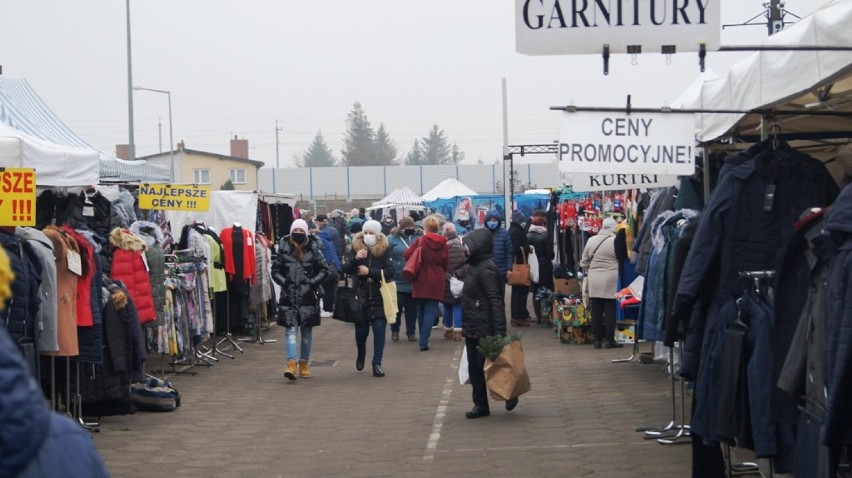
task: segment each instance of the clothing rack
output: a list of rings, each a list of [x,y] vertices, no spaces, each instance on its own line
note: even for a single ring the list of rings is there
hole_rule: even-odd
[[[683,379],[679,379],[676,374],[674,368],[674,347],[669,347],[669,361],[668,370],[671,380],[672,417],[669,423],[662,427],[635,427],[634,430],[638,432],[644,432],[644,440],[657,439],[658,443],[665,445],[690,443],[684,439],[689,438],[689,426],[686,422],[685,393],[685,384]],[[677,408],[677,401],[676,382],[680,380],[680,395],[681,409],[680,420],[678,423]],[[680,350],[680,355],[682,360],[683,351],[681,345]]]

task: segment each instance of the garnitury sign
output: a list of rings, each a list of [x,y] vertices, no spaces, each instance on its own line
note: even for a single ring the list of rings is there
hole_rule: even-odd
[[[611,53],[627,53],[627,46],[639,45],[645,53],[662,53],[663,47],[673,46],[676,52],[699,50],[699,45],[704,44],[707,51],[717,50],[719,46],[720,30],[720,0],[515,0],[516,13],[516,52],[529,55],[598,54],[603,53],[603,46],[608,45]]]

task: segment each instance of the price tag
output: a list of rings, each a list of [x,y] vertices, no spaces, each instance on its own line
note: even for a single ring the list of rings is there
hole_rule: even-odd
[[[252,236],[250,235],[248,236],[246,236],[247,241],[247,245],[248,247],[252,247],[254,246]]]
[[[94,207],[92,206],[84,206],[82,211],[82,215],[88,217],[94,217],[95,215]]]
[[[146,256],[147,255],[143,253],[141,256],[143,262],[146,270],[148,272],[150,272],[150,270]]]
[[[81,258],[80,254],[72,250],[68,250],[67,255],[68,269],[73,273],[78,276],[82,276],[82,265]]]

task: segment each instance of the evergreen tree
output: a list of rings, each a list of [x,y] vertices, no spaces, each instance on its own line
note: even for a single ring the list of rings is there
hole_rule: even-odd
[[[390,138],[383,123],[381,123],[376,133],[375,142],[375,156],[377,165],[392,165],[396,164],[396,160],[398,155],[398,151],[395,144]]]
[[[364,166],[376,164],[374,153],[375,149],[374,144],[375,140],[374,133],[366,114],[361,104],[357,101],[353,106],[352,110],[348,115],[346,122],[347,128],[344,139],[344,146],[341,152],[340,164],[344,166]]]
[[[435,123],[429,132],[428,136],[423,138],[424,164],[433,165],[437,165],[452,164],[451,149],[449,145],[444,131],[439,129],[438,125]]]
[[[336,161],[331,150],[325,141],[320,129],[317,133],[312,143],[308,149],[303,155],[299,165],[305,167],[331,167],[336,165]]]
[[[419,139],[415,139],[413,145],[411,149],[406,155],[402,164],[407,165],[419,165],[424,164],[424,152]]]
[[[235,190],[235,186],[234,185],[230,179],[228,179],[220,188],[220,190]]]
[[[465,152],[460,152],[457,143],[454,143],[452,147],[451,160],[452,164],[460,164],[464,160],[465,156]]]

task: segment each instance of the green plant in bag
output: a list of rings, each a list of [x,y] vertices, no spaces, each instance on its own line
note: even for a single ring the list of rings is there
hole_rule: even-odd
[[[521,339],[521,333],[515,332],[506,337],[500,336],[487,336],[479,340],[478,351],[484,355],[488,360],[495,361],[502,351],[505,346],[510,343]]]

